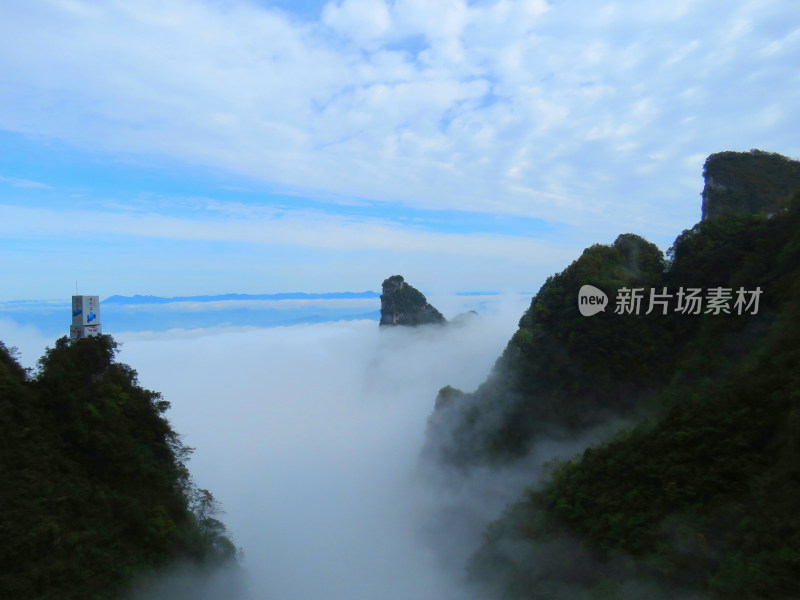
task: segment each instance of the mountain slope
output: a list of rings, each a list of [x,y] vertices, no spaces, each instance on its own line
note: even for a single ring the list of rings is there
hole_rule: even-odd
[[[170,406],[157,393],[138,387],[134,370],[113,360],[117,344],[107,335],[72,342],[62,338],[42,357],[38,374],[31,380],[7,348],[0,343],[0,504],[0,598],[115,599],[132,580],[178,559],[210,566],[232,561],[235,553],[222,524],[214,518],[215,501],[207,491],[195,488],[184,465],[191,450],[186,448],[161,414]]]
[[[640,237],[625,235],[610,246],[593,246],[564,271],[547,280],[538,293],[487,381],[472,394],[444,387],[429,422],[426,452],[441,463],[469,470],[477,464],[514,462],[540,441],[556,439],[582,439],[591,428],[625,421],[639,424],[555,467],[547,482],[531,489],[487,529],[484,543],[471,562],[470,572],[498,598],[800,598],[800,522],[795,503],[800,494],[800,275],[800,194],[770,216],[731,212],[705,220],[679,236],[665,261]],[[608,309],[589,318],[579,314],[578,291],[587,283],[609,293]],[[625,288],[643,288],[640,314],[615,311]],[[700,289],[704,304],[698,314],[676,310],[690,288]],[[658,304],[646,315],[650,295],[670,294],[666,315]],[[713,289],[729,296],[728,313],[713,310]],[[735,304],[740,289],[746,302],[758,298],[759,305]]]
[[[764,336],[740,328],[737,345],[727,356],[719,357],[720,348],[707,336],[698,336],[669,386],[657,395],[664,408],[664,416],[620,435],[608,444],[586,450],[582,456],[560,465],[545,488],[531,491],[488,530],[485,544],[472,563],[474,575],[493,582],[503,579],[502,594],[514,598],[536,597],[537,590],[558,588],[554,597],[576,598],[592,592],[631,597],[630,589],[643,589],[641,598],[671,597],[675,590],[694,591],[713,597],[762,598],[797,598],[800,588],[796,575],[800,561],[800,518],[795,507],[800,487],[800,295],[800,215],[797,210],[770,224],[770,231],[794,229],[789,236],[773,240],[782,248],[768,275],[776,275],[767,289],[778,307]],[[539,553],[558,547],[572,547],[570,560],[555,565],[533,559],[522,566],[505,550],[510,539]]]
[[[581,317],[577,309],[578,292],[583,284],[593,284],[605,290],[653,285],[660,280],[665,266],[664,257],[657,247],[634,234],[620,235],[612,246],[597,245],[590,247],[568,268],[547,280],[520,321],[519,328],[496,363],[487,381],[470,395],[447,387],[441,391],[429,423],[425,453],[445,461],[463,466],[478,462],[507,460],[522,456],[536,436],[568,437],[633,409],[644,395],[667,376],[668,365],[659,360],[672,337],[656,315],[642,315],[637,318],[623,319],[607,310],[590,318]]]

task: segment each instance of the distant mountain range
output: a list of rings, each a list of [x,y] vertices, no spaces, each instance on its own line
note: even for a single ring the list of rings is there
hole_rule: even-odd
[[[233,293],[210,295],[163,297],[137,294],[131,296],[113,295],[101,301],[101,321],[104,332],[117,334],[124,331],[162,331],[170,329],[190,329],[223,326],[241,326],[268,327],[358,319],[380,320],[380,291],[314,293],[290,292],[267,294],[247,294]],[[0,302],[0,320],[6,319],[19,325],[35,327],[46,336],[60,336],[66,333],[71,318],[69,297],[62,300],[21,300]],[[486,296],[499,296],[498,292],[463,291],[453,295],[464,297],[463,310],[482,310],[486,303]]]
[[[108,303],[122,305],[164,304],[179,302],[198,302],[262,300],[313,300],[346,299],[375,299],[380,297],[380,293],[372,291],[357,292],[311,293],[296,292],[269,294],[228,294],[172,297],[168,298],[149,295],[138,295],[129,296],[113,295],[103,301],[104,305]],[[492,291],[462,291],[453,293],[457,296],[497,296],[500,292]]]
[[[169,298],[149,295],[140,295],[128,296],[114,295],[104,300],[104,304],[134,305],[151,304],[165,304],[179,302],[203,302],[228,301],[273,300],[311,300],[334,299],[372,299],[381,297],[378,292],[366,291],[362,292],[312,293],[293,292],[289,293],[265,294],[229,294],[173,297]]]

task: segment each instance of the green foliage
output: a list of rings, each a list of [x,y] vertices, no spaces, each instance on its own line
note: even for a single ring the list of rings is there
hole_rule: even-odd
[[[394,283],[395,286],[391,293],[393,301],[399,312],[407,312],[415,310],[427,303],[425,296],[415,288],[404,282],[401,276],[394,276],[384,281],[384,287],[389,283]]]
[[[234,553],[221,523],[213,520],[212,499],[192,484],[185,463],[190,453],[161,414],[170,406],[156,393],[139,387],[134,369],[113,361],[117,346],[110,336],[99,336],[70,343],[63,337],[41,358],[35,379],[29,379],[4,346],[0,345],[0,492],[0,564],[5,565],[0,576],[0,598],[114,599],[132,578],[181,557],[211,565],[230,560]]]
[[[405,282],[401,275],[394,275],[383,281],[382,288],[383,292],[381,296],[381,325],[398,325],[413,326],[429,324],[443,324],[447,321],[438,310],[428,303],[426,297],[414,287]]]
[[[582,282],[615,286],[623,281],[612,247],[592,247],[563,273],[547,280],[508,346],[518,354],[503,376],[518,382],[533,372],[540,391],[530,393],[528,402],[549,403],[552,395],[568,406],[576,404],[569,392],[593,395],[624,408],[617,395],[627,392],[613,383],[624,380],[650,411],[650,419],[554,468],[546,486],[529,492],[488,529],[485,542],[473,561],[472,572],[478,578],[499,583],[498,595],[510,598],[629,597],[630,586],[646,585],[646,598],[672,598],[678,593],[697,592],[714,598],[800,598],[800,511],[796,511],[800,488],[800,197],[796,196],[783,211],[771,217],[731,214],[705,220],[679,236],[670,252],[666,271],[645,270],[644,286],[762,288],[759,314],[691,317],[678,314],[630,325],[623,336],[604,326],[603,314],[581,321],[564,308]],[[572,333],[604,350],[586,358],[569,341]],[[562,567],[547,557],[566,548],[582,562],[579,570],[571,559]],[[552,368],[554,358],[547,353],[563,353],[565,367],[549,381],[542,369]],[[612,383],[603,393],[591,391],[590,385],[607,386],[606,373]],[[659,384],[648,390],[634,384],[648,379]],[[556,378],[570,375],[572,379],[560,385]],[[574,586],[552,591],[568,581]],[[597,372],[586,362],[593,357]],[[537,439],[535,430],[524,442]],[[636,331],[641,336],[625,343]]]
[[[521,319],[519,327],[496,364],[488,380],[473,394],[467,394],[451,404],[450,410],[457,412],[463,406],[463,417],[456,416],[451,445],[442,445],[438,439],[440,457],[454,464],[466,464],[484,460],[504,460],[524,453],[533,438],[542,435],[567,435],[602,422],[612,414],[621,414],[631,410],[657,386],[663,384],[671,372],[673,356],[667,351],[673,334],[664,325],[664,318],[654,313],[622,317],[613,314],[617,289],[624,287],[643,287],[646,293],[662,281],[666,264],[662,253],[656,246],[633,234],[623,234],[611,245],[596,245],[589,248],[563,272],[548,278]],[[590,318],[581,316],[577,302],[579,289],[585,284],[593,285],[610,293],[610,308]],[[431,417],[431,429],[441,429],[436,420],[451,421],[451,415],[440,410]]]
[[[706,183],[703,192],[703,218],[713,218],[729,212],[754,214],[759,213],[773,213],[785,208],[785,200],[800,189],[800,162],[794,161],[778,154],[755,150],[748,152],[723,152],[710,155],[706,161],[703,173]]]

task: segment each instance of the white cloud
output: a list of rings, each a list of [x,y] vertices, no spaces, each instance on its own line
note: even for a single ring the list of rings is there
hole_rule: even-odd
[[[188,467],[199,486],[210,489],[227,513],[222,517],[244,554],[244,566],[250,582],[246,600],[389,598],[427,600],[467,600],[472,597],[462,585],[465,558],[478,546],[483,526],[537,476],[538,466],[513,475],[501,471],[462,481],[459,489],[446,491],[419,476],[417,466],[426,424],[438,390],[448,384],[470,391],[480,384],[505,345],[529,299],[513,297],[498,300],[493,310],[461,327],[380,330],[373,320],[259,329],[114,333],[122,348],[118,359],[136,369],[141,385],[159,392],[173,405],[166,415],[186,444],[197,449]],[[0,339],[41,352],[46,341],[35,330],[19,328],[0,319]],[[224,590],[205,588],[191,598],[226,598]]]
[[[364,289],[393,271],[416,276],[421,285],[449,287],[529,288],[576,257],[587,244],[612,241],[620,231],[635,231],[664,246],[700,217],[701,159],[714,151],[760,148],[799,157],[800,91],[793,51],[800,43],[791,7],[783,1],[678,2],[663,6],[627,1],[613,3],[488,0],[480,3],[359,0],[338,0],[327,5],[320,21],[309,21],[245,0],[224,3],[198,0],[109,2],[30,2],[0,4],[0,128],[80,147],[107,158],[226,171],[226,183],[263,190],[262,179],[275,192],[331,202],[328,214],[190,197],[181,206],[157,193],[137,199],[100,199],[89,182],[64,194],[89,193],[71,210],[37,207],[25,193],[49,177],[3,171],[18,206],[4,206],[0,229],[9,242],[0,260],[9,277],[6,298],[56,296],[77,278],[110,293],[150,292],[165,295],[242,291]],[[538,236],[436,233],[394,220],[335,215],[337,203],[355,205],[367,201],[374,216],[388,205],[528,216],[566,225],[557,241],[531,239]],[[21,238],[38,248],[34,253],[17,244]],[[87,252],[98,259],[90,267],[82,261]]]
[[[768,42],[761,50],[761,54],[766,57],[793,50],[796,51],[800,43],[800,28],[794,30],[780,39]]]
[[[131,155],[158,155],[231,170],[301,191],[363,197],[418,206],[508,212],[586,224],[583,194],[603,197],[607,210],[594,219],[615,217],[617,186],[591,174],[599,169],[624,182],[632,176],[632,152],[661,153],[689,117],[695,122],[669,156],[752,147],[755,136],[771,149],[797,155],[799,146],[787,133],[797,121],[796,81],[787,47],[797,45],[788,4],[772,2],[757,12],[748,4],[680,2],[663,8],[628,2],[614,4],[495,1],[471,6],[461,0],[442,2],[347,0],[329,3],[319,23],[292,20],[285,14],[242,1],[226,4],[184,0],[166,5],[154,2],[96,4],[78,1],[53,4],[33,1],[2,6],[0,74],[5,82],[0,128],[55,138],[87,148]],[[689,176],[678,161],[664,161],[631,186],[658,189],[671,182],[671,203],[698,192],[673,183]],[[749,122],[745,117],[765,108],[763,94],[741,82],[767,68],[774,73],[768,106],[777,102],[786,119]],[[664,220],[663,194],[642,199],[631,218],[657,229]],[[564,198],[557,211],[516,191],[520,187]],[[565,164],[581,174],[580,180],[549,181],[544,175]],[[523,166],[512,159],[522,147],[534,149]],[[649,119],[629,108],[649,101]],[[695,207],[688,205],[675,229],[686,224]],[[689,104],[684,95],[688,89],[698,90]],[[506,173],[520,186],[506,185]],[[422,39],[421,53],[410,49]]]
[[[523,257],[526,262],[541,263],[542,252],[546,252],[548,262],[552,260],[552,252],[564,253],[567,249],[558,244],[532,238],[486,234],[437,233],[414,229],[378,219],[349,218],[311,212],[293,211],[275,215],[273,210],[263,212],[257,208],[236,217],[222,218],[199,212],[198,218],[168,216],[154,212],[136,214],[84,209],[62,209],[56,210],[0,205],[0,234],[11,239],[78,239],[88,237],[99,241],[128,236],[169,240],[242,243],[269,246],[282,246],[342,250],[391,250],[399,252],[428,252],[434,254],[452,254],[464,257]]]
[[[344,0],[340,2],[330,2],[324,7],[321,19],[324,24],[336,30],[341,34],[364,46],[370,46],[376,41],[388,34],[392,26],[392,19],[389,12],[389,8],[383,0]]]
[[[41,182],[27,179],[12,177],[8,177],[0,175],[0,182],[8,183],[12,186],[19,188],[49,189],[50,189],[50,186]]]
[[[34,325],[21,325],[11,318],[0,314],[0,340],[9,348],[17,348],[19,363],[26,368],[34,369],[38,360],[43,354],[45,347],[53,345],[53,340],[43,335]]]
[[[127,304],[120,310],[139,312],[168,312],[227,311],[239,309],[260,310],[270,309],[274,310],[291,311],[306,307],[362,309],[366,312],[372,310],[377,313],[379,302],[374,298],[337,298],[333,299],[295,299],[273,300],[229,300],[207,301],[182,301],[154,304]]]
[[[441,506],[441,496],[414,475],[426,422],[438,389],[448,384],[474,389],[482,380],[516,326],[522,306],[475,321],[463,328],[379,331],[375,322],[352,322],[223,333],[190,339],[165,336],[149,339],[118,337],[124,344],[119,359],[137,369],[142,385],[162,392],[173,408],[166,415],[196,452],[189,466],[199,486],[209,488],[224,506],[226,523],[245,552],[245,565],[251,580],[250,598],[351,600],[355,598],[414,598],[420,600],[462,600],[469,596],[459,587],[464,563],[445,568],[423,534]],[[518,488],[506,486],[474,526],[477,536],[486,519],[496,517],[504,503],[513,499]],[[462,556],[480,538],[437,540],[438,549]]]
[[[476,232],[460,233],[443,218],[441,223],[399,218],[395,220],[196,198],[172,199],[159,196],[128,204],[125,210],[99,200],[76,203],[74,207],[0,204],[0,236],[5,245],[0,257],[0,269],[7,275],[0,301],[24,298],[65,297],[79,279],[82,288],[104,296],[142,294],[181,296],[237,292],[254,294],[293,291],[320,292],[374,290],[386,276],[401,272],[422,289],[444,292],[481,289],[505,291],[534,291],[546,276],[574,260],[585,246],[600,240],[611,243],[618,233],[616,225],[609,231],[545,232],[535,222],[529,234],[514,224],[515,235]],[[531,202],[559,202],[555,199],[531,192]],[[499,220],[500,231],[510,222]]]

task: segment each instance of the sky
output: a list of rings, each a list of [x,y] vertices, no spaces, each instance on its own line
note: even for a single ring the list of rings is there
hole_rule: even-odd
[[[0,301],[67,298],[75,290],[99,296],[351,291],[378,290],[384,277],[398,273],[427,294],[472,290],[535,291],[547,275],[565,268],[587,245],[612,242],[619,233],[636,232],[666,249],[679,232],[699,221],[703,162],[711,152],[757,148],[800,158],[800,14],[795,3],[784,0],[565,1],[337,0],[326,2],[231,0],[118,1],[28,0],[0,5]]]

